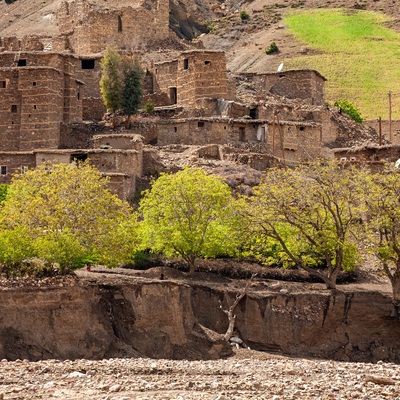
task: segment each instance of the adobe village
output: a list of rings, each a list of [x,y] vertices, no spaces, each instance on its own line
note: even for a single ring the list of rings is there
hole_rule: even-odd
[[[189,157],[234,161],[260,171],[278,163],[291,165],[321,157],[379,164],[383,160],[396,161],[400,156],[400,149],[389,142],[388,131],[380,141],[376,130],[356,123],[336,110],[327,108],[324,101],[325,77],[313,70],[298,70],[258,73],[227,71],[227,60],[223,51],[209,50],[198,41],[194,43],[179,38],[169,27],[169,2],[149,1],[110,2],[77,0],[70,2],[57,2],[57,8],[40,12],[43,23],[42,34],[8,36],[11,30],[3,29],[0,45],[0,108],[2,117],[0,123],[0,162],[1,168],[0,183],[9,183],[11,175],[17,171],[26,170],[46,162],[69,162],[74,159],[88,159],[106,175],[110,176],[115,191],[125,200],[134,194],[142,177],[164,169],[158,150],[190,153]],[[113,130],[100,123],[106,111],[101,97],[99,85],[101,74],[100,60],[107,46],[138,59],[145,70],[143,104],[150,99],[156,107],[154,115],[139,115],[131,129]],[[2,10],[12,13],[23,5],[17,2],[2,5]],[[147,21],[143,26],[135,21]]]
[[[264,58],[264,68],[233,68],[227,51],[211,44],[199,15],[201,9],[214,19],[241,10],[252,1],[226,0],[212,3],[171,0],[13,0],[0,2],[0,184],[9,183],[13,174],[26,172],[45,163],[69,163],[87,160],[110,179],[111,190],[123,200],[132,201],[159,172],[174,172],[186,166],[195,166],[227,176],[235,170],[244,184],[257,185],[262,172],[274,166],[294,166],[320,158],[359,165],[364,164],[374,171],[382,170],[384,163],[400,160],[399,130],[395,121],[359,123],[325,101],[326,78],[318,71],[310,69],[287,69],[278,58]],[[122,400],[129,399],[400,399],[400,332],[387,278],[378,275],[330,290],[310,279],[302,283],[276,280],[250,264],[243,266],[247,279],[239,280],[217,274],[211,279],[208,264],[201,262],[197,276],[192,277],[178,269],[159,267],[143,271],[96,267],[59,280],[47,278],[30,286],[0,286],[0,399],[34,399],[45,398]],[[101,62],[107,47],[138,62],[144,72],[141,108],[127,126],[122,115],[112,116],[106,109],[100,92]],[[220,338],[233,319],[230,343]],[[155,105],[151,113],[144,110],[145,103]],[[229,261],[221,260],[219,265],[227,270]],[[276,2],[264,1],[273,8]],[[276,29],[283,29],[277,20]],[[282,355],[308,359],[286,358]]]

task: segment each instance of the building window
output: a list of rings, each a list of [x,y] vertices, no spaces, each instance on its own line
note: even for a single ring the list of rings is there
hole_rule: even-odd
[[[240,127],[239,130],[239,141],[244,142],[245,140],[245,129],[244,127]]]
[[[0,81],[0,88],[7,88],[7,82],[5,81]]]
[[[36,82],[32,82],[32,86],[36,86],[38,84]]]
[[[174,132],[177,132],[177,127],[174,127]]]
[[[37,109],[37,105],[35,105],[33,107],[35,111]]]
[[[305,127],[304,126],[300,126],[299,129],[300,131],[304,131],[305,129]]]
[[[122,32],[122,17],[120,16],[118,16],[118,32]]]
[[[211,61],[208,61],[208,60],[203,63],[206,65],[211,65]]]
[[[5,166],[1,166],[0,169],[0,174],[2,175],[6,175],[7,173],[7,167]]]
[[[88,157],[87,154],[83,153],[79,153],[81,154],[71,154],[70,158],[71,162],[82,162],[86,161]]]
[[[20,59],[19,61],[18,59],[17,66],[20,67],[27,66],[27,60],[25,59]]]
[[[80,92],[77,92],[77,99],[80,100]]]
[[[13,113],[17,113],[17,105],[11,105],[11,112]]]
[[[199,121],[198,123],[198,127],[204,127],[204,122],[203,121]]]
[[[186,71],[189,67],[189,59],[187,58],[185,59],[184,60],[184,68]]]
[[[251,110],[250,108],[249,114],[250,118],[255,119],[257,119],[257,108],[252,108]]]
[[[81,62],[81,68],[84,69],[94,69],[95,67],[95,60],[93,59],[82,59]]]
[[[21,173],[24,174],[28,171],[28,166],[21,166]]]

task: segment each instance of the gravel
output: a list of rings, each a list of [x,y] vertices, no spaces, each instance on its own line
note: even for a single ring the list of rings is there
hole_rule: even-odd
[[[213,361],[159,360],[139,358],[133,359],[82,360],[68,361],[47,360],[35,362],[25,360],[9,361],[3,359],[0,363],[0,399],[47,399],[54,398],[65,399],[150,400],[173,399],[179,400],[202,399],[222,400],[265,399],[273,400],[288,399],[400,399],[400,365],[380,362],[376,364],[339,362],[327,360],[314,360],[283,357],[244,349],[240,349],[229,359]]]

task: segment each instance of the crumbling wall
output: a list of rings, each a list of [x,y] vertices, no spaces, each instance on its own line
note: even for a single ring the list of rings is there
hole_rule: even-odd
[[[84,55],[98,53],[104,50],[108,45],[120,50],[137,48],[141,46],[164,40],[169,37],[169,3],[164,1],[157,1],[149,6],[134,4],[130,5],[114,3],[119,6],[115,8],[112,1],[107,8],[102,4],[93,4],[79,0],[62,4],[57,15],[61,34],[68,36],[71,48],[76,54]]]
[[[316,71],[312,70],[292,70],[290,71],[284,71],[276,73],[259,74],[255,74],[250,77],[257,87],[266,94],[268,93],[291,99],[301,99],[311,105],[324,105],[324,86],[326,79]]]

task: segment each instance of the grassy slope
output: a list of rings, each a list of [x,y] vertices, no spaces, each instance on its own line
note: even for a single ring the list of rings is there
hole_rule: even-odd
[[[342,9],[326,9],[306,11],[291,14],[284,20],[289,30],[296,38],[310,47],[319,53],[285,61],[285,68],[312,68],[317,70],[327,77],[326,95],[327,101],[331,102],[340,98],[345,98],[354,103],[360,110],[364,118],[388,118],[388,90],[393,92],[393,118],[400,119],[400,34],[382,25],[388,19],[382,14],[363,11],[356,12]]]

